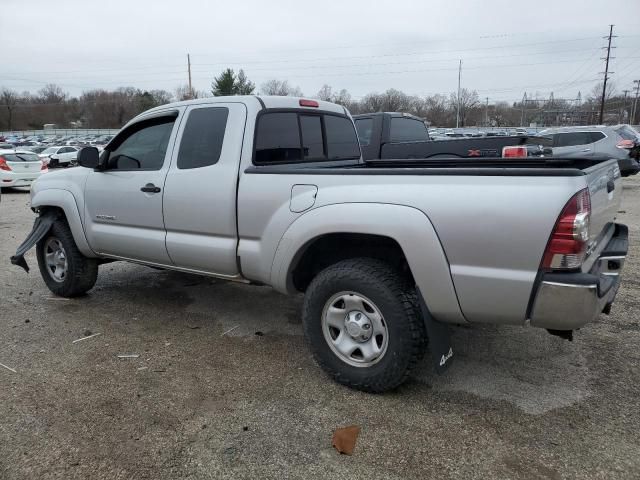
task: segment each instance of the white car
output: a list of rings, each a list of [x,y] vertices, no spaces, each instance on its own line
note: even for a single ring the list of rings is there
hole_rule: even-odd
[[[15,150],[0,150],[0,188],[31,186],[32,182],[42,174],[48,171],[46,162],[39,158],[38,154],[22,149]]]
[[[53,146],[49,147],[39,154],[40,159],[47,160],[53,167],[52,161],[58,161],[54,163],[61,165],[67,165],[76,160],[79,148],[72,146]]]

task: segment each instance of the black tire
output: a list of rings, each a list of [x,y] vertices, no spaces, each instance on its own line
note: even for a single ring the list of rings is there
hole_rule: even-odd
[[[98,263],[96,259],[87,258],[78,250],[67,222],[63,219],[58,219],[51,227],[48,233],[36,244],[36,254],[41,275],[48,288],[56,295],[63,297],[73,297],[85,294],[96,284],[98,270]],[[50,272],[46,262],[46,245],[50,239],[57,239],[63,247],[67,263],[66,272],[63,278],[57,281]]]
[[[323,370],[337,382],[355,389],[376,393],[393,389],[404,383],[425,353],[427,340],[425,327],[419,311],[414,287],[407,278],[382,261],[370,258],[355,258],[342,261],[326,268],[315,277],[306,291],[303,308],[303,325],[305,337],[316,360]],[[371,300],[383,316],[388,333],[388,341],[384,355],[374,364],[367,366],[352,366],[331,349],[323,333],[322,318],[325,305],[335,295],[343,291],[354,292]]]

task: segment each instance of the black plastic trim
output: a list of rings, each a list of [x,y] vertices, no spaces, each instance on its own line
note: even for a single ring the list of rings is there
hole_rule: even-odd
[[[403,167],[389,168],[378,168],[364,165],[355,160],[347,165],[344,160],[338,165],[332,166],[306,165],[298,163],[285,165],[281,164],[272,165],[250,166],[243,173],[250,174],[268,174],[275,175],[298,174],[321,175],[367,175],[434,176],[450,175],[455,176],[511,176],[534,177],[576,177],[585,175],[581,170],[569,168],[530,168],[504,167],[500,168],[494,167],[454,167],[450,168],[438,167],[432,168],[421,166],[410,168]]]

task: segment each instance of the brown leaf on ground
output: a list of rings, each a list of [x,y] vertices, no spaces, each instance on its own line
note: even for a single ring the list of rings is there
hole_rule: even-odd
[[[336,429],[334,432],[332,442],[333,447],[341,454],[352,455],[353,451],[354,451],[357,439],[360,432],[360,426],[350,426]]]

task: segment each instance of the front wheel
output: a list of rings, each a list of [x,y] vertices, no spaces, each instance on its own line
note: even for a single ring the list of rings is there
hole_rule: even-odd
[[[369,258],[356,258],[339,262],[323,270],[310,284],[305,296],[303,311],[303,325],[306,338],[319,365],[337,382],[363,391],[380,392],[395,388],[405,381],[424,354],[426,345],[426,332],[416,304],[414,288],[407,279],[384,262]]]
[[[37,243],[36,254],[41,275],[48,288],[56,295],[63,297],[72,297],[82,295],[91,289],[97,280],[98,266],[97,260],[85,257],[78,249],[73,238],[72,234],[66,221],[60,219],[55,221],[46,235]]]

